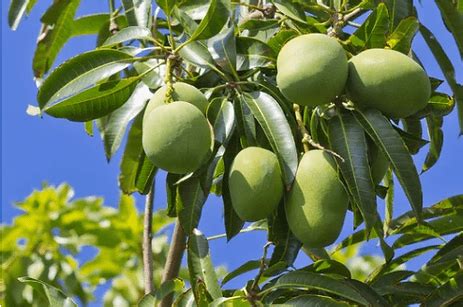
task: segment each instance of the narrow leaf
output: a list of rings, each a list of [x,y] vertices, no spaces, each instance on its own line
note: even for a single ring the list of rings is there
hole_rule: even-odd
[[[456,276],[440,287],[431,293],[429,297],[426,299],[425,306],[432,307],[450,306],[452,305],[457,306],[463,297],[463,275],[460,271]]]
[[[90,35],[94,35],[98,34],[102,27],[109,22],[110,18],[110,14],[105,14],[99,13],[101,14],[94,14],[90,15],[82,16],[74,20],[71,36]]]
[[[61,290],[42,281],[31,277],[19,277],[18,280],[31,286],[37,291],[43,295],[47,300],[50,307],[68,307],[77,306],[77,304],[69,297],[64,294]]]
[[[225,25],[230,15],[231,11],[230,2],[227,0],[211,0],[209,6],[208,11],[204,17],[201,21],[197,28],[192,34],[189,40],[191,41],[196,40],[208,39],[219,33],[224,25]]]
[[[422,167],[422,172],[429,170],[438,160],[440,156],[443,144],[444,138],[442,127],[443,125],[443,117],[428,116],[426,119],[427,124],[427,128],[430,141],[430,145],[429,150],[424,163]]]
[[[116,45],[127,41],[136,40],[153,40],[151,32],[148,28],[140,26],[129,26],[119,31],[115,34],[109,37],[102,45],[102,47]]]
[[[140,26],[149,28],[151,24],[151,19],[150,21],[151,13],[151,0],[122,0],[122,1],[129,25],[130,26]]]
[[[222,286],[231,280],[245,273],[255,270],[259,268],[261,264],[261,260],[251,260],[246,262],[240,266],[236,269],[232,271],[225,276],[222,281]]]
[[[359,28],[350,36],[349,40],[354,46],[362,48],[383,48],[386,43],[386,34],[389,29],[389,17],[387,8],[384,3],[380,3],[375,10],[371,13],[367,19],[360,28]]]
[[[9,26],[13,31],[16,30],[19,25],[20,22],[26,11],[26,9],[30,1],[31,0],[11,0],[10,5],[8,13],[8,24]]]
[[[199,178],[194,177],[177,185],[177,200],[176,198],[177,213],[180,223],[186,234],[192,233],[194,229],[198,226],[202,211],[202,209],[207,197],[204,192],[201,186]]]
[[[442,19],[443,19],[448,30],[451,32],[459,50],[461,58],[463,59],[463,12],[461,9],[463,6],[461,3],[461,0],[458,0],[460,7],[460,11],[457,7],[456,1],[436,0],[436,3],[441,13]]]
[[[399,24],[392,34],[388,37],[387,44],[391,49],[407,54],[410,52],[412,41],[419,29],[419,21],[414,17],[409,17],[406,19],[401,20]]]

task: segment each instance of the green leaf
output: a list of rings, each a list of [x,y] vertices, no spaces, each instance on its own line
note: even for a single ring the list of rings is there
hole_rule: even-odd
[[[442,128],[443,124],[443,118],[441,117],[428,116],[426,119],[429,138],[430,138],[430,145],[429,150],[424,163],[422,167],[422,173],[430,169],[438,160],[440,156],[443,144],[444,137]]]
[[[104,130],[102,131],[106,157],[107,157],[108,162],[120,146],[127,127],[130,121],[134,118],[141,112],[152,95],[152,94],[146,85],[140,82],[135,88],[132,94],[122,106],[108,115],[104,121]]]
[[[247,70],[258,67],[264,67],[271,63],[275,63],[276,59],[274,52],[268,45],[261,41],[256,39],[245,37],[237,37],[236,41],[237,61],[237,70]]]
[[[122,106],[130,97],[139,81],[139,76],[130,78],[102,83],[69,98],[61,101],[51,106],[46,107],[44,111],[51,116],[59,118],[65,118],[72,121],[78,121],[83,122],[99,118],[108,114]]]
[[[13,31],[16,30],[19,25],[20,22],[26,11],[26,9],[30,1],[31,0],[11,0],[9,9],[8,14],[8,24],[9,26]]]
[[[376,195],[368,160],[367,145],[364,131],[361,126],[350,112],[342,112],[329,121],[329,137],[332,149],[344,158],[344,161],[336,161],[346,182],[348,190],[353,197],[363,216],[367,233],[371,231],[375,225],[377,220],[377,214]]]
[[[212,37],[220,32],[226,23],[229,18],[231,11],[230,2],[227,0],[211,0],[208,10],[206,14],[196,29],[191,35],[188,41],[207,39]]]
[[[165,65],[162,60],[156,59],[151,59],[141,62],[134,62],[133,65],[135,69],[139,75],[143,75],[142,80],[149,88],[157,90],[160,87],[164,85]]]
[[[243,93],[244,100],[259,123],[263,130],[269,142],[276,154],[279,160],[286,187],[289,188],[293,182],[298,163],[297,152],[293,136],[287,120],[283,111],[277,101],[271,96],[264,92],[257,91],[250,93]]]
[[[429,143],[428,141],[422,139],[422,134],[423,134],[421,121],[419,118],[409,117],[402,120],[403,126],[405,131],[397,127],[395,127],[399,133],[407,147],[409,152],[412,154],[418,153],[421,148]]]
[[[159,0],[155,2],[157,3],[156,4],[163,10],[166,15],[170,15],[171,14],[174,7],[176,3],[176,1],[174,0]]]
[[[209,306],[210,307],[228,306],[239,307],[245,307],[249,306],[249,302],[246,297],[242,296],[235,296],[231,297],[222,297],[214,300]]]
[[[399,24],[395,30],[388,36],[387,44],[391,49],[407,54],[410,52],[411,46],[413,39],[418,31],[420,25],[418,20],[414,17],[408,17],[408,18],[401,20]]]
[[[46,298],[50,307],[66,307],[77,306],[77,304],[69,297],[64,294],[61,290],[42,281],[31,277],[19,277],[18,280],[23,283],[25,283],[31,286]]]
[[[45,107],[49,103],[68,97],[96,84],[96,83],[113,75],[128,67],[134,58],[126,53],[114,50],[105,49],[83,53],[66,61],[53,71],[45,80],[38,92],[37,99],[41,108]]]
[[[72,34],[73,19],[81,0],[70,0],[68,1],[57,1],[48,9],[42,19],[44,26],[43,31],[38,40],[37,46],[34,54],[33,63],[34,76],[40,78],[50,69],[60,50],[71,36]],[[49,16],[53,18],[45,18]]]
[[[208,49],[206,44],[202,41],[192,41],[186,45],[179,51],[179,55],[186,61],[201,68],[207,69],[215,66],[214,61]]]
[[[361,305],[368,305],[369,303],[366,299],[361,296],[358,292],[341,280],[324,275],[300,271],[293,271],[281,276],[274,285],[267,288],[260,293],[262,295],[268,294],[270,292],[279,289],[290,289],[297,288],[309,290],[314,289],[339,296],[343,298]]]
[[[143,150],[140,156],[140,160],[135,181],[135,185],[139,193],[144,195],[148,194],[150,189],[153,184],[154,178],[156,174],[158,169],[154,165],[147,157]]]
[[[213,125],[215,141],[221,144],[226,144],[231,136],[234,130],[235,124],[235,115],[233,105],[227,98],[221,97],[216,97],[211,103],[207,111],[207,115],[210,121]],[[218,107],[217,113],[213,117],[213,121],[210,115],[211,111],[211,107],[216,104]]]
[[[347,278],[351,278],[351,274],[348,268],[343,264],[335,260],[329,259],[322,259],[316,261],[310,265],[301,269],[302,270],[315,273],[322,274],[334,274]]]
[[[291,39],[297,36],[299,34],[294,30],[280,30],[277,34],[272,37],[268,42],[268,46],[273,50],[275,54],[278,54],[282,47]]]
[[[124,28],[108,38],[102,45],[102,47],[106,47],[116,45],[127,41],[136,40],[147,40],[152,41],[153,39],[151,32],[148,28],[140,26],[130,26],[125,28]]]
[[[306,23],[305,16],[304,12],[294,5],[291,1],[287,0],[272,0],[273,3],[278,10],[279,11],[290,18],[294,20],[299,22]]]
[[[234,104],[235,112],[237,120],[237,126],[240,136],[243,147],[254,146],[257,144],[257,136],[255,118],[250,109],[247,103],[246,103],[244,95],[239,95],[237,100]]]
[[[185,232],[185,233],[190,234],[198,226],[202,211],[203,206],[207,198],[201,186],[199,178],[193,177],[177,185],[177,192],[176,205],[177,215],[179,219],[181,225]]]
[[[222,281],[222,286],[231,280],[243,274],[257,269],[260,267],[261,261],[259,260],[251,260],[246,262],[240,266],[236,269],[232,271],[225,276]]]
[[[382,2],[385,2],[388,8],[389,13],[390,11],[391,28],[397,25],[399,22],[408,17],[415,15],[414,7],[413,4],[413,0],[386,0]]]
[[[151,24],[151,0],[122,0],[122,2],[125,12],[129,26],[140,26],[149,28]]]
[[[463,297],[463,275],[460,271],[455,277],[451,279],[445,284],[440,287],[431,293],[424,303],[425,306],[433,307],[450,306],[457,306]]]
[[[109,14],[98,13],[100,14],[94,14],[90,15],[82,16],[74,20],[71,36],[90,35],[94,35],[98,34],[102,27],[109,22],[110,18]]]
[[[359,28],[349,37],[349,41],[356,47],[362,48],[383,48],[386,43],[386,34],[389,29],[389,17],[387,8],[384,3],[380,3],[375,10],[371,13],[367,19],[360,28]]]
[[[225,29],[220,33],[211,38],[207,42],[208,50],[212,57],[215,62],[220,67],[225,71],[233,75],[236,75],[236,43],[234,33],[234,27],[232,27]]]
[[[435,0],[436,3],[441,13],[442,18],[448,30],[452,33],[460,53],[461,58],[463,59],[463,11],[461,11],[462,3],[461,5],[461,0],[459,0],[460,10],[457,9],[455,1]]]
[[[413,209],[418,216],[421,214],[423,201],[421,185],[416,168],[410,155],[405,145],[399,135],[392,127],[389,121],[376,110],[368,110],[364,112],[357,111],[353,114],[364,129],[390,162],[394,172],[398,179]]]
[[[194,229],[191,234],[188,241],[188,265],[192,287],[196,300],[199,301],[198,294],[198,287],[200,283],[204,284],[206,289],[212,298],[215,299],[222,297],[222,293],[214,269],[214,267],[211,261],[208,242],[205,236],[198,230]]]
[[[346,281],[348,285],[349,285],[353,288],[365,299],[369,302],[368,306],[388,306],[388,301],[379,294],[376,290],[365,283],[359,281],[354,279],[351,279]]]
[[[326,296],[311,294],[304,294],[306,295],[301,295],[290,299],[283,304],[283,306],[312,306],[335,307],[345,307],[350,306],[348,303],[337,300],[330,297]],[[279,306],[278,304],[274,304],[275,306]]]

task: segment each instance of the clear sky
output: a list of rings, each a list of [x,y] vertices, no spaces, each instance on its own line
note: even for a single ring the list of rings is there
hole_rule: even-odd
[[[74,187],[77,197],[93,195],[103,196],[108,204],[117,205],[119,194],[117,180],[121,153],[115,156],[109,165],[105,160],[103,144],[97,135],[93,138],[86,135],[82,124],[70,122],[46,116],[42,119],[28,116],[26,110],[28,104],[36,105],[35,99],[37,90],[32,77],[31,63],[37,35],[40,27],[39,18],[50,1],[40,1],[29,17],[23,21],[16,32],[11,32],[7,26],[7,8],[10,2],[5,0],[2,4],[2,142],[2,183],[1,187],[2,221],[9,222],[19,212],[12,208],[12,203],[24,198],[35,188],[39,188],[44,181],[56,185],[66,181]],[[463,160],[463,138],[458,138],[458,124],[456,112],[445,118],[444,130],[445,138],[441,159],[432,169],[421,176],[424,193],[424,204],[428,206],[439,200],[463,192]],[[225,240],[218,240],[211,242],[212,258],[215,264],[223,264],[232,270],[245,261],[260,258],[266,235],[262,232],[242,234],[227,244]],[[424,24],[434,32],[450,57],[457,71],[457,81],[463,83],[463,64],[453,41],[438,16],[438,11],[432,1],[422,1],[422,5],[417,3],[418,12]],[[200,228],[206,235],[224,233],[222,204],[219,198],[211,196],[205,207]],[[93,49],[95,44],[95,37],[79,37],[71,40],[62,51],[56,60],[57,64],[78,53]],[[429,75],[443,79],[442,74],[419,35],[414,42],[415,50],[427,70]],[[107,11],[106,1],[82,0],[78,15]],[[157,179],[155,208],[166,207],[164,182],[165,174],[161,173]],[[395,209],[396,215],[409,210],[409,205],[403,194],[399,191],[396,196]],[[382,253],[374,240],[363,249],[364,253]],[[348,234],[352,230],[351,216],[348,216],[341,238]],[[426,154],[427,147],[415,159],[419,170]],[[308,262],[308,258],[301,253],[295,265],[301,266]],[[231,286],[244,286],[242,279],[230,283]],[[137,197],[137,207],[141,209],[143,202],[142,197]],[[446,85],[440,89],[449,91]],[[419,267],[418,261],[412,265]],[[384,208],[381,202],[378,208]]]

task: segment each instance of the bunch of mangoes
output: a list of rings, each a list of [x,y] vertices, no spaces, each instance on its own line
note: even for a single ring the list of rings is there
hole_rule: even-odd
[[[285,44],[278,55],[276,83],[283,95],[292,103],[302,106],[315,107],[333,102],[335,98],[345,94],[358,109],[373,108],[394,119],[407,117],[423,109],[427,104],[431,91],[429,79],[423,69],[409,57],[396,51],[384,49],[372,49],[364,51],[348,60],[345,50],[336,39],[323,34],[308,34],[296,37]],[[266,218],[276,210],[283,198],[288,224],[295,236],[307,247],[322,247],[333,243],[341,231],[348,206],[348,195],[338,175],[337,165],[331,154],[321,150],[311,150],[302,155],[292,188],[285,195],[281,169],[277,156],[270,150],[257,147],[247,147],[236,155],[228,175],[229,190],[233,207],[240,218],[245,221],[255,221]],[[186,83],[177,82],[170,89],[173,102],[165,104],[165,99],[168,88],[164,86],[155,93],[146,108],[143,123],[143,147],[148,158],[158,167],[171,173],[182,174],[196,171],[210,157],[213,140],[211,127],[205,115],[208,101],[201,91]],[[372,145],[368,152],[373,183],[377,184],[382,180],[389,164],[380,151]]]

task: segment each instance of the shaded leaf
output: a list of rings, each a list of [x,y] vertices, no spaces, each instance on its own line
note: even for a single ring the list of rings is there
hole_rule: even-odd
[[[65,307],[78,306],[71,298],[66,296],[61,290],[42,281],[31,277],[19,277],[18,280],[31,286],[37,291],[46,297],[47,300],[50,307]]]
[[[148,194],[150,189],[153,184],[154,178],[156,174],[158,169],[154,165],[147,157],[143,150],[140,155],[139,164],[136,177],[135,184],[136,188],[139,193],[144,195]]]
[[[176,203],[176,207],[177,215],[179,219],[181,225],[185,232],[185,233],[189,234],[198,226],[202,211],[202,209],[207,197],[204,192],[201,186],[199,178],[193,177],[177,185]]]
[[[432,292],[425,302],[425,306],[434,307],[449,306],[453,306],[452,303],[458,303],[454,305],[456,306],[462,300],[463,296],[463,274],[460,272],[453,278],[448,281],[448,282]]]
[[[207,39],[212,37],[220,32],[222,28],[226,23],[230,15],[231,10],[230,6],[230,2],[226,0],[211,0],[209,6],[208,11],[194,32],[191,34],[190,41],[197,40]]]
[[[176,1],[174,0],[159,0],[155,2],[157,3],[156,4],[163,10],[166,15],[170,15],[175,5]]]
[[[129,26],[140,26],[149,28],[151,24],[150,16],[151,16],[151,0],[121,0],[123,5]]]
[[[22,18],[26,12],[26,9],[30,1],[31,0],[12,0],[9,7],[8,14],[8,24],[9,26],[13,31],[17,29]]]
[[[211,38],[207,42],[208,50],[216,64],[225,71],[231,74],[236,75],[236,55],[237,57],[236,43],[234,33],[234,27],[229,28],[225,29],[220,33]]]
[[[437,161],[439,159],[443,144],[444,137],[442,128],[443,124],[443,118],[441,117],[428,116],[426,119],[429,138],[430,140],[430,145],[429,150],[424,163],[422,167],[422,172],[429,170]]]
[[[82,16],[75,19],[73,24],[71,36],[90,35],[94,35],[98,34],[102,27],[109,22],[110,16],[109,14],[100,13],[98,14],[94,14]]]
[[[272,0],[273,3],[280,12],[289,17],[299,22],[306,23],[305,19],[305,15],[303,11],[296,6],[290,1],[284,0]]]
[[[179,51],[179,55],[186,61],[199,67],[204,68],[209,68],[214,67],[215,63],[208,49],[206,44],[202,41],[192,41],[186,45]]]
[[[421,148],[429,143],[427,140],[422,139],[422,124],[420,118],[409,117],[402,120],[403,126],[405,131],[397,127],[395,127],[399,133],[407,147],[409,152],[412,154],[418,153]]]
[[[232,271],[225,276],[222,281],[222,286],[231,280],[243,274],[259,268],[262,261],[258,260],[251,260],[246,262],[240,266],[236,269]]]
[[[345,307],[350,306],[348,303],[339,301],[339,300],[326,296],[311,294],[305,294],[292,298],[285,302],[284,306],[313,306],[336,307]]]
[[[442,18],[448,30],[452,33],[459,50],[461,58],[463,59],[463,12],[461,8],[462,7],[461,0],[457,0],[460,6],[459,10],[457,7],[456,1],[436,0],[436,3],[441,13]]]
[[[235,115],[233,105],[228,99],[220,97],[213,99],[208,109],[207,115],[212,125],[213,125],[215,141],[221,144],[226,144],[231,136],[234,130],[235,124]],[[218,108],[216,113],[211,119],[211,107],[216,104]]]
[[[244,37],[238,37],[236,42],[237,46],[237,70],[246,70],[258,67],[262,67],[266,66],[270,63],[274,63],[276,59],[274,52],[269,46],[261,41],[252,38]]]
[[[275,35],[267,42],[268,46],[273,50],[275,54],[278,54],[282,47],[291,39],[297,36],[299,34],[294,30],[281,30]]]

